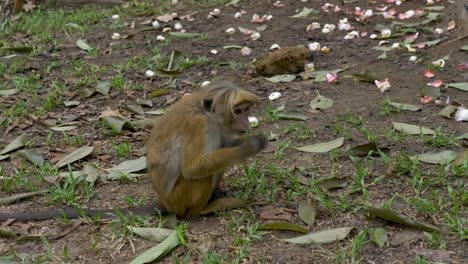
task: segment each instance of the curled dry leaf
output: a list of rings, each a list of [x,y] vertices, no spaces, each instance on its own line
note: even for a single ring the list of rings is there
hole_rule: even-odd
[[[308,200],[304,200],[300,202],[298,206],[298,210],[299,218],[303,221],[310,226],[313,226],[315,219],[317,211],[317,205],[315,201],[310,199]]]
[[[332,141],[321,143],[306,146],[300,147],[295,148],[300,151],[314,153],[321,153],[328,152],[332,150],[342,146],[344,142],[344,137],[341,137],[337,139]]]

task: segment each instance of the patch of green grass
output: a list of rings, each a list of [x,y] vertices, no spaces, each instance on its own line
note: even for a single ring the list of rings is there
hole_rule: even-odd
[[[282,159],[284,156],[284,151],[289,147],[292,142],[290,141],[292,140],[286,139],[278,143],[277,148],[273,156],[276,159]]]
[[[63,135],[65,144],[69,145],[78,146],[82,146],[84,143],[84,137],[81,135],[70,135],[65,132],[63,132]]]
[[[435,130],[435,134],[432,135],[432,137],[425,138],[424,141],[425,144],[428,145],[435,147],[439,147],[454,146],[460,146],[457,142],[458,139],[454,132],[451,134],[446,134],[442,133],[441,129],[443,129],[441,127],[437,127]]]
[[[115,143],[117,144],[112,143],[112,147],[113,147],[115,153],[120,157],[126,158],[127,157],[133,152],[133,146],[126,141],[121,143]]]
[[[33,9],[30,13],[21,15],[19,19],[13,22],[4,23],[0,32],[0,39],[3,38],[20,33],[30,36],[30,39],[26,39],[26,41],[30,41],[35,44],[41,45],[54,42],[57,33],[63,33],[66,35],[76,32],[85,33],[90,31],[98,27],[102,27],[103,18],[110,16],[110,10],[106,10],[90,7],[83,6],[81,9],[68,10],[53,8],[37,9]]]
[[[294,133],[297,140],[301,141],[309,139],[314,139],[316,136],[315,130],[312,129],[302,124],[292,124],[287,126],[287,127],[283,129],[283,133],[287,134],[292,133]]]
[[[71,171],[71,167],[69,165],[69,175],[63,179],[63,182],[57,182],[53,191],[49,193],[49,195],[53,202],[66,204],[67,205],[77,207],[79,208],[80,201],[84,201],[86,202],[96,194],[93,188],[95,183],[91,182],[91,183],[81,178],[75,177]]]

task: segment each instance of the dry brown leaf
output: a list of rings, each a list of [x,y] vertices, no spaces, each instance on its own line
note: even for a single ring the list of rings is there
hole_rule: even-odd
[[[260,213],[260,218],[264,220],[279,220],[283,221],[292,222],[294,212],[296,211],[294,210],[282,207],[278,207],[268,206]]]

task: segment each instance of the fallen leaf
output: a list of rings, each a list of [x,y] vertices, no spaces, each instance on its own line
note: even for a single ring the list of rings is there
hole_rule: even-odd
[[[421,134],[426,135],[430,135],[435,134],[435,131],[430,129],[426,127],[408,124],[404,123],[396,122],[392,122],[393,127],[396,131],[403,132],[410,135],[417,135]]]
[[[299,218],[303,221],[310,226],[313,226],[315,219],[317,211],[317,205],[315,201],[310,199],[308,200],[304,200],[300,202],[298,206],[298,210]]]
[[[374,142],[370,142],[363,144],[354,146],[346,150],[342,155],[349,156],[368,156],[371,151],[373,155],[377,155],[379,154],[378,152],[379,148],[376,143]],[[387,149],[381,148],[380,148],[383,152]]]
[[[363,71],[351,74],[352,77],[356,80],[366,82],[374,83],[374,81],[379,79],[374,72],[367,69],[366,69]]]
[[[203,34],[201,33],[197,33],[179,32],[169,32],[168,35],[176,38],[187,39],[199,37],[203,36]]]
[[[300,147],[295,148],[300,151],[314,153],[321,153],[328,152],[339,147],[343,145],[344,141],[344,137],[341,137],[337,139],[332,141],[321,143],[306,146]]]
[[[468,82],[463,82],[465,83],[452,83],[448,84],[448,86],[454,88],[464,91],[468,92]]]
[[[284,74],[282,75],[278,75],[268,78],[264,78],[267,80],[274,83],[283,82],[290,82],[296,79],[296,75],[290,74]]]
[[[44,164],[44,160],[42,156],[34,150],[18,150],[20,151],[16,152],[17,154],[26,160],[39,167],[42,167]]]
[[[285,120],[289,120],[304,121],[308,119],[308,118],[303,112],[297,111],[287,111],[285,112],[279,112],[278,115],[279,119]]]
[[[84,146],[74,151],[66,156],[57,163],[54,167],[56,168],[60,168],[67,165],[72,163],[85,157],[92,153],[94,149],[94,147],[90,146]]]
[[[371,206],[367,208],[366,207],[366,211],[372,215],[383,219],[386,220],[397,223],[407,226],[425,231],[438,231],[438,229],[422,223],[417,222],[404,216],[397,212],[391,209],[381,208]]]
[[[18,89],[6,89],[4,90],[0,90],[0,96],[11,96],[16,94],[20,92],[20,90]]]
[[[390,102],[390,106],[394,107],[395,109],[407,111],[419,111],[423,108],[420,106],[410,104],[398,103],[394,102]]]
[[[455,166],[461,166],[465,164],[468,160],[468,149],[464,149],[466,150],[461,151],[458,156],[451,164]]]
[[[317,92],[318,95],[311,101],[309,105],[313,110],[320,109],[322,110],[327,109],[333,106],[334,103],[332,99],[322,96]]]
[[[80,39],[78,40],[77,40],[76,44],[79,48],[83,50],[88,51],[92,50],[92,47],[90,46],[85,42],[81,39]]]
[[[155,261],[161,258],[171,251],[172,250],[179,245],[179,239],[177,231],[173,231],[166,239],[156,246],[149,249],[143,252],[130,262],[130,264],[136,264],[147,263]]]
[[[127,226],[127,229],[133,233],[143,238],[148,240],[157,242],[161,242],[168,238],[174,231],[174,230],[169,229],[165,228],[161,228],[157,227],[158,228],[139,227]]]
[[[316,186],[322,189],[329,190],[337,188],[343,188],[347,186],[349,179],[346,177],[333,177],[329,178],[326,178],[317,183],[316,182]]]
[[[110,91],[111,85],[109,82],[105,81],[103,82],[99,82],[96,87],[96,91],[104,95],[108,95],[109,91]]]
[[[302,233],[307,233],[307,230],[304,228],[296,224],[287,222],[275,222],[273,223],[268,223],[259,225],[258,228],[260,230],[277,230],[290,231]]]
[[[439,164],[443,165],[444,164],[448,164],[457,158],[458,154],[454,151],[444,150],[444,151],[433,153],[425,153],[413,156],[410,158],[414,159],[418,158],[421,161],[432,164]]]
[[[119,116],[104,116],[106,117],[102,117],[103,122],[117,133],[120,134],[122,131],[123,127],[125,127],[135,130],[136,128],[132,123],[123,118]]]
[[[342,227],[344,228],[339,228],[323,230],[318,231],[310,233],[306,235],[288,239],[283,239],[283,241],[296,244],[326,243],[330,243],[342,240],[348,236],[353,227]]]
[[[0,155],[2,155],[11,152],[20,148],[24,147],[29,140],[29,139],[26,134],[22,134],[16,138],[6,146],[0,151]]]
[[[294,18],[303,18],[308,16],[312,14],[316,14],[320,13],[320,12],[312,8],[310,8],[304,7],[300,12],[292,16],[289,17]]]
[[[293,218],[293,213],[294,211],[290,209],[281,207],[268,206],[262,210],[260,214],[260,218],[263,220],[267,220],[282,221],[291,222]]]
[[[454,113],[456,112],[457,108],[456,106],[452,105],[448,105],[444,107],[438,114],[439,115],[447,118],[452,119]]]
[[[377,244],[381,249],[384,246],[388,239],[386,230],[382,228],[370,228],[368,231],[370,240]]]

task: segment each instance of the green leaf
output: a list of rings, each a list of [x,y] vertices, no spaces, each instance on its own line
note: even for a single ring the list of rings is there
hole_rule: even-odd
[[[308,119],[308,118],[303,112],[297,111],[287,111],[285,112],[279,112],[278,115],[279,119],[285,120],[289,120],[304,121]]]
[[[0,90],[0,96],[11,96],[20,92],[20,90],[18,89],[6,89],[4,90]]]
[[[109,82],[105,81],[103,82],[99,82],[96,87],[96,91],[104,95],[108,95],[109,91],[110,91],[111,85]]]
[[[464,51],[468,51],[468,45],[463,45],[465,46],[461,46],[460,49],[460,50]]]
[[[463,82],[465,83],[451,83],[447,86],[454,88],[464,91],[468,92],[468,82]]]
[[[413,156],[410,158],[414,159],[418,158],[421,161],[432,164],[439,164],[441,165],[448,164],[457,158],[458,154],[458,153],[454,151],[445,150],[440,152],[434,153],[425,153]]]
[[[421,134],[426,135],[430,135],[435,134],[435,131],[430,129],[426,127],[397,122],[392,122],[393,127],[396,131],[403,132],[410,135],[417,135]]]
[[[300,12],[292,16],[289,17],[294,18],[302,18],[308,16],[312,14],[316,14],[320,13],[320,12],[312,8],[310,8],[304,7]]]
[[[346,150],[342,155],[347,156],[367,156],[371,152],[375,155],[379,154],[378,153],[379,148],[375,142],[370,142],[368,143],[362,144],[354,146]]]
[[[233,0],[226,4],[227,8],[229,6],[233,6],[237,7],[238,5],[241,1],[242,0]]]
[[[204,34],[200,33],[196,33],[180,32],[169,32],[168,35],[178,38],[187,39],[193,38],[200,37]]]
[[[79,48],[83,50],[88,51],[92,50],[92,47],[90,46],[85,42],[81,39],[80,39],[78,40],[77,40],[76,44]]]
[[[267,80],[274,83],[283,82],[290,82],[296,79],[296,75],[290,74],[284,74],[282,75],[278,75],[268,78],[264,78]]]
[[[179,238],[177,232],[178,231],[173,231],[165,240],[158,245],[149,249],[145,251],[130,262],[130,264],[136,264],[147,263],[155,261],[161,258],[167,254],[179,245]]]
[[[319,109],[323,110],[332,107],[334,103],[332,99],[322,96],[319,94],[309,103],[310,107],[314,110]]]
[[[440,88],[427,85],[421,90],[420,96],[424,96],[428,95],[434,98],[439,98],[441,96],[441,92]]]
[[[296,148],[297,150],[305,152],[316,153],[321,153],[328,152],[339,147],[343,145],[344,141],[344,137],[341,137],[337,139],[329,142],[320,143],[301,147]]]
[[[161,89],[157,89],[149,94],[148,97],[149,98],[154,98],[159,96],[162,95],[166,94],[170,92],[170,90],[163,88],[159,88]]]
[[[81,103],[78,101],[65,101],[63,102],[66,107],[72,107],[77,106]]]
[[[152,101],[148,99],[143,99],[139,98],[135,100],[137,101],[136,102],[140,105],[148,107],[152,107],[153,106],[153,102]]]
[[[344,228],[339,228],[323,230],[310,233],[306,235],[288,239],[283,239],[283,241],[296,244],[326,243],[330,243],[342,240],[348,236],[353,227],[342,227]]]
[[[436,45],[440,43],[443,39],[437,39],[435,40],[424,42],[423,43],[425,47],[431,47]]]
[[[435,228],[425,224],[417,222],[404,216],[397,212],[391,209],[381,208],[371,206],[367,208],[366,207],[366,211],[372,215],[383,219],[389,221],[397,223],[414,228],[416,228],[425,231],[439,231],[439,230]]]
[[[366,69],[363,71],[351,74],[352,77],[356,80],[366,82],[374,83],[374,81],[379,79],[373,71]]]
[[[388,239],[386,230],[382,228],[370,228],[368,232],[369,232],[369,234],[370,240],[377,244],[379,247],[383,247],[387,241]]]
[[[72,163],[85,157],[92,153],[94,149],[94,147],[90,146],[84,146],[74,151],[66,156],[61,160],[53,167],[58,168],[60,168],[67,165]]]
[[[419,111],[423,108],[420,106],[410,104],[398,103],[394,102],[390,102],[390,106],[394,107],[395,109],[407,111]]]
[[[349,179],[346,177],[332,177],[330,178],[326,178],[317,183],[316,186],[322,189],[327,190],[338,188],[343,188],[347,186]]]
[[[179,76],[182,72],[179,70],[171,70],[157,69],[155,72],[156,75],[160,77],[175,77]]]
[[[23,53],[29,53],[33,51],[33,48],[31,47],[24,46],[20,47],[12,47],[4,48],[4,50],[16,52]]]
[[[175,231],[170,229],[164,228],[158,228],[160,227],[155,228],[139,227],[127,226],[127,229],[132,232],[132,233],[137,235],[148,240],[157,242],[161,242],[168,238],[168,237]]]
[[[298,214],[300,219],[310,226],[313,226],[315,219],[317,211],[317,205],[315,201],[310,199],[308,200],[304,200],[299,203],[298,208]]]
[[[0,155],[2,155],[11,152],[20,148],[24,147],[29,140],[29,139],[26,134],[22,134],[16,138],[6,146],[5,146],[3,150],[0,151]]]
[[[258,228],[260,230],[278,230],[291,231],[301,233],[307,233],[307,230],[304,228],[296,224],[287,222],[275,222],[273,223],[268,223],[259,225]]]

